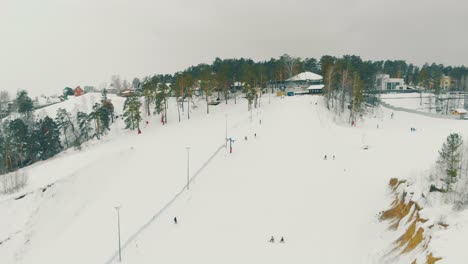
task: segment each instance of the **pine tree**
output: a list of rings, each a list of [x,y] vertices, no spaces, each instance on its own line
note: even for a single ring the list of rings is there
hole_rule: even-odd
[[[169,87],[164,83],[160,83],[158,86],[158,90],[155,97],[155,109],[158,114],[164,113],[164,120],[166,124],[167,122],[167,99],[169,95]]]
[[[5,148],[6,150],[6,142],[5,137],[3,133],[3,131],[1,131],[0,134],[0,171],[3,175],[4,174],[8,172],[7,168],[6,155]]]
[[[16,100],[18,107],[18,112],[25,115],[25,117],[27,120],[31,120],[32,116],[33,107],[33,103],[32,99],[28,96],[28,94],[26,90],[22,90],[17,93],[17,97]]]
[[[209,114],[209,96],[211,96],[212,89],[212,85],[213,81],[209,79],[205,79],[207,80],[202,80],[200,84],[201,88],[202,89],[204,93],[207,106],[207,114]],[[209,74],[207,77],[208,78],[210,78]]]
[[[127,128],[134,130],[135,128],[139,128],[139,124],[141,120],[141,114],[140,110],[141,104],[138,97],[134,96],[132,96],[127,98],[124,104],[124,115],[123,113],[125,123]]]
[[[104,88],[101,93],[101,96],[102,100],[107,100],[108,99],[107,96],[108,92],[106,88]]]
[[[44,119],[39,121],[33,134],[34,141],[37,149],[36,155],[40,158],[44,160],[54,156],[60,152],[63,148],[61,144],[60,137],[60,132],[59,128],[57,124],[54,120],[47,116]]]
[[[110,131],[111,114],[112,116],[111,110],[103,105],[102,104],[98,111],[98,113],[100,116],[101,123],[102,125],[101,130],[102,128],[102,133],[104,133],[107,131],[105,130]]]
[[[88,141],[92,136],[92,130],[91,124],[92,118],[87,114],[83,112],[79,112],[78,110],[77,115],[77,119],[78,125],[80,132],[80,141],[83,142]]]
[[[80,146],[79,141],[70,113],[65,110],[67,109],[59,108],[57,111],[56,122],[59,128],[59,129],[63,131],[63,135],[65,139],[66,148],[70,148],[70,142],[75,146]]]
[[[27,126],[22,119],[18,118],[9,122],[7,125],[7,138],[9,147],[9,151],[8,155],[10,160],[10,169],[14,169],[11,167],[14,166],[17,168],[26,166],[29,162],[31,153],[30,149],[32,145],[30,141],[30,133]]]
[[[354,74],[353,83],[352,108],[351,117],[352,121],[356,121],[356,117],[357,115],[362,113],[363,109],[362,107],[363,103],[363,82],[360,77],[359,73],[355,72]]]
[[[250,84],[246,84],[244,87],[244,93],[245,93],[248,100],[248,110],[250,111],[252,110],[252,106],[255,96],[255,89],[251,87],[251,85]]]
[[[104,130],[102,127],[102,123],[100,111],[101,106],[99,103],[95,103],[94,107],[93,105],[93,110],[90,114],[90,119],[93,120],[94,120],[95,126],[95,130],[94,128],[95,133],[94,133],[93,137],[97,137],[95,138],[100,139],[101,135],[102,135]]]
[[[150,108],[151,104],[155,99],[156,93],[156,88],[158,79],[155,75],[153,78],[146,80],[142,87],[145,103],[145,111],[147,116],[150,116],[151,114]]]
[[[443,145],[441,150],[439,152],[439,158],[438,162],[439,168],[445,172],[444,178],[441,179],[446,185],[446,191],[451,191],[451,184],[456,182],[459,168],[461,160],[461,146],[463,145],[463,141],[460,135],[456,133],[451,133],[447,138]]]

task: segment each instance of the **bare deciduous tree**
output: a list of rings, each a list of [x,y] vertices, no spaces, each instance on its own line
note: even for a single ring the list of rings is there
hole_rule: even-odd
[[[280,58],[283,63],[287,74],[288,74],[288,78],[291,78],[294,72],[294,68],[298,62],[299,60],[299,58],[290,56],[291,55],[285,54]]]

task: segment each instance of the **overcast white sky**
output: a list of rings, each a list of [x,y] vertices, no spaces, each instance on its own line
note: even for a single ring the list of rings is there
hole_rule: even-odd
[[[213,61],[215,57],[228,58],[250,57],[258,61],[280,56],[285,53],[301,57],[319,57],[325,54],[340,56],[344,54],[356,54],[365,59],[402,59],[418,64],[433,62],[454,65],[467,65],[468,51],[468,35],[465,28],[468,23],[468,2],[452,0],[287,0],[234,0],[230,1],[198,0],[0,0],[0,89],[14,92],[19,89],[27,89],[32,95],[56,93],[66,86],[95,85],[109,81],[111,75],[118,74],[127,79],[158,73],[172,73],[194,64]]]

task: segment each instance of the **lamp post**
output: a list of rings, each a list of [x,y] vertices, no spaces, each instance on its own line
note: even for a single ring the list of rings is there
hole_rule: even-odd
[[[121,247],[120,230],[120,214],[119,212],[120,206],[119,206],[115,207],[115,208],[117,212],[118,232],[118,241],[119,257],[119,261],[120,263],[122,259],[121,256]]]
[[[186,147],[187,153],[187,190],[189,190],[189,180],[190,166],[189,168],[190,162],[190,154],[189,156],[190,147]]]

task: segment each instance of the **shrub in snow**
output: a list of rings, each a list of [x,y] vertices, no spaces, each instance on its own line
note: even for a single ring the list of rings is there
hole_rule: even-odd
[[[12,172],[7,174],[1,175],[0,176],[0,193],[5,194],[10,194],[20,190],[22,188],[27,184],[28,180],[28,175],[23,171],[15,171],[17,172]]]

